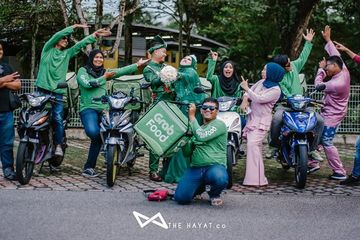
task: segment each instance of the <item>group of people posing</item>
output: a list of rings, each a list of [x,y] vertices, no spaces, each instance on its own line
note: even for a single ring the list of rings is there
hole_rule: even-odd
[[[160,72],[165,66],[166,44],[159,36],[155,37],[149,51],[150,59],[140,59],[137,63],[117,69],[104,69],[104,53],[97,49],[89,52],[87,64],[78,70],[77,79],[80,89],[80,117],[86,134],[91,140],[88,156],[82,174],[88,177],[97,177],[96,163],[102,144],[99,125],[103,112],[108,106],[92,100],[107,94],[107,81],[125,75],[132,74],[144,66],[143,73],[145,80],[151,83],[153,104],[163,100],[173,100],[189,103],[189,106],[181,106],[180,109],[189,119],[190,130],[193,136],[187,145],[172,157],[163,159],[163,168],[159,173],[159,158],[149,151],[149,179],[155,181],[177,182],[178,186],[175,195],[175,200],[182,204],[190,203],[194,197],[205,190],[205,186],[210,186],[209,193],[212,205],[221,205],[223,201],[219,194],[225,189],[228,183],[226,164],[227,131],[224,123],[216,118],[218,112],[219,104],[216,99],[221,96],[242,97],[241,110],[248,113],[242,136],[247,140],[246,174],[242,184],[252,186],[263,186],[268,184],[264,169],[262,154],[263,141],[271,128],[270,135],[271,140],[270,145],[277,149],[280,145],[279,137],[284,107],[278,107],[273,117],[273,108],[280,99],[299,94],[304,94],[300,81],[299,74],[304,66],[312,50],[312,41],[315,33],[311,28],[303,36],[305,43],[302,51],[298,59],[291,61],[287,55],[278,55],[263,67],[260,80],[250,87],[247,80],[238,78],[233,61],[225,61],[221,65],[219,74],[214,74],[218,58],[217,52],[210,52],[208,61],[207,80],[212,84],[211,97],[192,91],[201,85],[197,70],[197,58],[193,55],[186,56],[181,60],[176,81],[171,84],[165,84],[160,77]],[[312,159],[309,163],[310,172],[319,170],[318,155],[319,145],[322,145],[330,167],[333,171],[331,179],[342,180],[342,184],[356,184],[360,182],[360,140],[357,141],[354,168],[352,173],[347,179],[345,170],[333,141],[338,127],[346,115],[350,91],[350,74],[340,55],[339,50],[345,52],[356,62],[360,64],[360,57],[341,44],[331,40],[331,29],[327,25],[321,33],[326,42],[325,49],[330,57],[319,62],[319,67],[314,84],[325,88],[324,106],[316,117],[315,137],[310,147]],[[69,35],[77,28],[84,28],[89,26],[76,24],[56,33],[43,47],[37,79],[35,84],[38,91],[55,96],[61,100],[66,91],[55,88],[59,82],[64,82],[70,59],[78,54],[86,45],[94,43],[99,36],[108,36],[112,33],[101,28],[68,49]],[[0,62],[0,136],[0,155],[5,179],[15,180],[16,176],[14,172],[13,145],[14,138],[13,113],[9,103],[9,92],[19,90],[21,86],[18,73],[13,71],[7,63]],[[61,145],[64,141],[63,116],[64,109],[62,103],[55,103],[52,112],[55,129],[55,155],[64,155]],[[0,44],[0,61],[3,57],[3,50]]]

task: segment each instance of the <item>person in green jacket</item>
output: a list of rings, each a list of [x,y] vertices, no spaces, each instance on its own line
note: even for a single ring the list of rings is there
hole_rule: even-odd
[[[195,55],[189,55],[191,56],[186,56],[180,61],[180,65],[178,73],[178,78],[174,83],[174,87],[176,94],[176,101],[187,103],[193,103],[197,105],[201,104],[205,98],[205,94],[198,94],[194,92],[194,87],[200,87],[201,83],[197,71],[197,60]],[[168,183],[177,183],[180,179],[186,170],[189,166],[189,158],[185,157],[182,150],[180,150],[171,158],[164,161],[163,167],[159,175]],[[179,107],[182,112],[186,116],[188,116],[188,105],[180,105]],[[199,123],[202,123],[203,119],[199,110],[196,110],[196,118]]]
[[[106,81],[125,75],[130,74],[138,70],[138,68],[148,61],[140,59],[137,63],[120,68],[106,70],[103,65],[104,61],[104,56],[101,50],[97,49],[89,53],[87,65],[80,68],[77,74],[77,81],[79,85],[81,95],[80,100],[80,118],[86,134],[91,140],[87,161],[86,161],[82,175],[89,177],[94,177],[98,175],[95,170],[96,162],[102,145],[102,141],[100,135],[100,127],[99,125],[103,111],[108,109],[108,104],[103,104],[99,101],[93,101],[93,98],[99,98],[107,93]]]
[[[148,51],[151,55],[151,60],[148,65],[144,68],[143,72],[144,78],[146,81],[151,83],[152,95],[153,100],[154,104],[162,100],[174,100],[175,96],[174,92],[162,82],[159,75],[161,70],[165,65],[164,63],[166,55],[166,48],[167,46],[163,39],[159,36],[155,36],[153,40],[152,47]],[[150,180],[159,182],[163,179],[158,175],[159,162],[159,158],[157,157],[150,151],[149,156],[149,176]],[[163,160],[166,161],[166,159]]]
[[[227,136],[227,130],[225,124],[220,120],[216,119],[219,105],[216,99],[212,98],[206,98],[201,107],[201,113],[204,120],[204,124],[200,126],[195,117],[196,108],[195,104],[191,104],[189,110],[190,129],[193,134],[193,138],[186,146],[184,150],[184,155],[191,155],[191,160],[190,167],[186,170],[179,183],[175,192],[174,199],[180,204],[189,204],[197,194],[201,194],[204,190],[206,185],[210,185],[210,190],[208,193],[211,200],[211,204],[214,206],[222,205],[223,201],[220,197],[221,192],[228,186],[228,174],[226,170],[226,158]]]
[[[61,145],[63,144],[64,136],[63,116],[64,108],[62,103],[63,95],[67,92],[63,89],[56,89],[58,83],[65,82],[66,75],[70,59],[77,55],[80,51],[83,48],[87,45],[95,42],[97,36],[107,36],[111,34],[111,32],[104,29],[100,29],[80,41],[73,46],[67,49],[68,43],[68,36],[73,33],[75,28],[87,28],[87,25],[75,24],[64,29],[54,34],[45,44],[42,50],[38,74],[35,84],[39,92],[46,94],[52,94],[59,101],[54,104],[52,110],[52,120],[55,126],[54,130],[55,134],[54,142],[56,147],[54,155],[63,156],[63,150]]]
[[[273,58],[273,62],[277,63],[283,67],[286,72],[281,82],[280,83],[280,87],[285,98],[297,95],[304,95],[304,90],[301,84],[300,80],[299,75],[305,64],[311,52],[313,46],[312,42],[315,32],[311,29],[307,29],[306,34],[303,34],[303,38],[305,39],[305,43],[302,51],[298,59],[291,61],[287,55],[277,55]],[[284,107],[278,107],[273,117],[271,125],[270,138],[271,138],[270,145],[278,149],[281,143],[279,139],[280,131],[282,124],[282,120],[285,109]],[[310,147],[311,157],[316,160],[322,160],[321,156],[315,151],[316,148],[319,143],[323,127],[323,118],[316,112],[317,121],[315,138],[312,143]],[[319,169],[313,169],[309,171],[315,171]]]
[[[224,96],[237,97],[241,97],[242,95],[239,79],[236,72],[235,64],[231,61],[225,61],[221,66],[219,75],[214,75],[216,64],[218,57],[218,53],[210,51],[211,58],[208,59],[208,66],[206,78],[212,85],[211,94],[212,97],[216,98]]]
[[[206,78],[212,85],[211,94],[212,97],[217,98],[225,96],[242,98],[242,91],[240,85],[240,81],[237,74],[236,70],[235,63],[229,60],[222,63],[220,69],[220,75],[215,75],[214,73],[218,56],[217,52],[210,51],[210,58],[208,58],[208,66]],[[243,116],[239,116],[241,117],[241,125],[243,129],[246,125],[246,121]]]

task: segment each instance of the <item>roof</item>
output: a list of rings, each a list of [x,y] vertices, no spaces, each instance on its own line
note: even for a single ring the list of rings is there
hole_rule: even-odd
[[[179,30],[164,27],[154,26],[142,24],[132,24],[133,28],[133,32],[142,32],[140,33],[146,32],[151,34],[146,34],[149,35],[154,36],[158,34],[160,33],[158,32],[165,32],[170,33],[179,34]],[[190,34],[191,37],[197,40],[203,41],[206,42],[206,45],[211,47],[214,46],[218,47],[229,48],[227,45],[221,43],[205,37],[195,34]],[[182,33],[186,36],[185,32]]]

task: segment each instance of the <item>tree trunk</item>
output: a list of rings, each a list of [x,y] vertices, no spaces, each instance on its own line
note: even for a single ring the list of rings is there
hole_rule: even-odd
[[[63,14],[65,26],[69,26],[69,21],[66,8],[66,2],[65,4],[64,0],[60,0],[58,1],[59,3]]]
[[[298,3],[296,15],[295,20],[293,26],[290,26],[289,29],[296,29],[291,32],[282,36],[283,41],[283,48],[287,54],[288,53],[290,58],[293,59],[297,58],[300,52],[299,50],[301,45],[302,39],[303,39],[302,35],[306,30],[313,11],[316,6],[321,0],[303,0]]]
[[[96,7],[95,24],[95,30],[101,29],[102,27],[103,11],[103,0],[96,0]]]
[[[130,16],[125,17],[125,26],[124,30],[125,30],[124,36],[125,44],[125,65],[129,65],[132,64],[132,47],[133,49],[132,42],[132,23],[133,15],[128,15]]]
[[[191,53],[190,47],[191,43],[191,31],[192,27],[190,26],[191,27],[186,27],[185,31],[186,35],[186,46],[185,55],[190,55]]]
[[[35,71],[36,63],[36,39],[38,32],[39,28],[38,13],[36,13],[34,14],[34,18],[33,20],[35,25],[34,26],[33,31],[31,35],[31,62],[30,77],[31,79],[35,79],[35,75],[36,75]],[[39,0],[35,2],[35,7],[39,4]]]
[[[80,20],[81,24],[88,25],[88,24],[84,16],[83,9],[82,11],[81,4],[81,0],[74,0],[75,2],[75,6],[77,14]],[[92,49],[92,46],[90,44],[86,46],[86,50],[88,54]],[[89,35],[89,28],[84,28],[84,35],[87,36]]]

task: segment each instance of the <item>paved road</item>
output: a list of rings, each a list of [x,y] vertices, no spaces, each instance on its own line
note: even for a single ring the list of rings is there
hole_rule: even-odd
[[[279,240],[334,239],[360,239],[360,198],[351,196],[324,196],[264,195],[243,195],[231,192],[225,195],[225,206],[218,208],[210,207],[206,200],[198,201],[189,206],[180,206],[172,201],[160,202],[147,202],[142,194],[137,192],[57,191],[0,190],[0,240],[29,239],[43,240],[84,239],[88,240],[97,239],[121,240],[126,239],[234,239],[240,240],[273,239]],[[166,223],[170,224],[170,228],[166,230],[150,222],[142,229],[131,212],[136,211],[150,218],[160,211]]]

